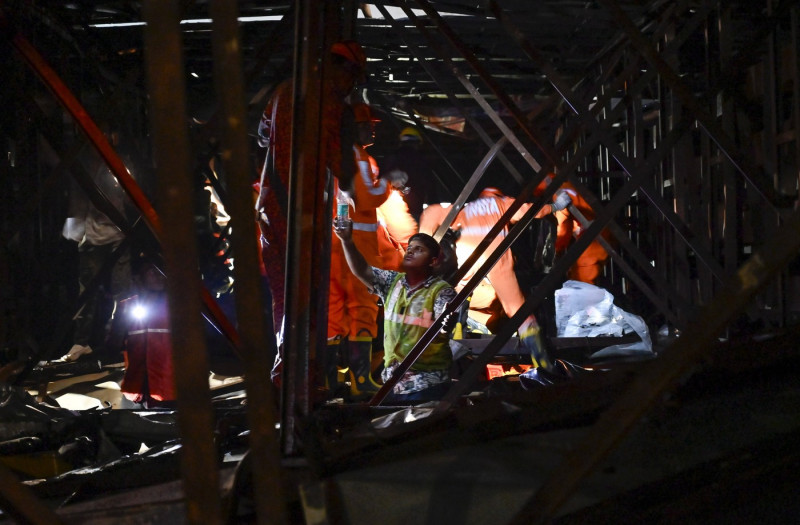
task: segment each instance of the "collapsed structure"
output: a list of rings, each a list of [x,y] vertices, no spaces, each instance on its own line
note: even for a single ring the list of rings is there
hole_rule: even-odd
[[[203,523],[257,516],[260,521],[317,520],[315,512],[340,522],[431,520],[486,523],[673,520],[756,516],[776,521],[795,512],[796,365],[798,186],[800,143],[797,2],[575,2],[551,1],[417,2],[362,4],[343,2],[198,2],[188,7],[176,2],[74,4],[7,2],[0,5],[2,44],[9,62],[0,93],[8,109],[2,121],[4,186],[2,279],[3,425],[0,489],[5,516],[30,523],[145,515]],[[530,280],[525,305],[490,337],[465,337],[467,354],[453,389],[432,408],[383,407],[380,391],[369,404],[319,406],[314,400],[308,364],[324,339],[327,209],[324,167],[319,165],[319,107],[325,49],[343,37],[355,37],[366,50],[369,78],[358,94],[383,114],[384,138],[414,124],[437,154],[435,174],[455,213],[476,189],[490,182],[534,206],[475,272],[474,288],[504,251],[532,237],[533,216],[563,181],[572,183],[596,213],[570,248]],[[69,178],[131,239],[142,236],[158,241],[168,279],[178,399],[178,413],[141,414],[103,408],[74,414],[47,397],[57,378],[102,374],[82,382],[85,391],[120,372],[88,360],[56,365],[84,296],[74,289],[75,249],[61,238]],[[591,357],[595,350],[621,341],[571,340],[549,331],[550,350],[566,364],[561,379],[527,391],[511,376],[488,381],[485,367],[513,354],[516,329],[530,313],[550,309],[568,268],[596,238],[610,254],[603,282],[650,330],[658,356],[632,360]],[[276,344],[264,323],[250,185],[259,161],[252,134],[270,85],[293,76],[296,104],[289,214],[284,385],[275,393],[267,381]],[[86,172],[90,154],[104,163],[127,193],[140,219],[117,215]],[[232,220],[210,243],[198,243],[196,195],[211,186]],[[237,356],[245,381],[211,391],[208,377],[220,354]],[[128,165],[103,134],[109,122],[126,135]],[[454,278],[460,280],[504,227],[500,221]],[[31,468],[34,455],[52,458],[54,470]],[[748,500],[733,496],[760,488],[768,478],[771,490]],[[551,172],[556,183],[537,197],[533,192]],[[386,496],[414,482],[402,502]],[[575,362],[604,372],[591,373],[567,366]],[[161,498],[141,490],[160,483]],[[139,454],[141,442],[160,451]],[[468,298],[469,284],[450,311]]]

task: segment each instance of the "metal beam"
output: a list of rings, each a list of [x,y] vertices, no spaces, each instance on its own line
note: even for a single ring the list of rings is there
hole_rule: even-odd
[[[278,420],[274,390],[270,382],[271,358],[277,351],[274,337],[265,330],[255,221],[253,219],[253,199],[250,185],[251,171],[244,102],[244,86],[236,3],[223,0],[212,0],[210,7],[216,92],[219,103],[219,121],[222,133],[222,147],[220,153],[225,171],[228,193],[227,209],[231,217],[232,232],[231,243],[235,256],[234,275],[236,285],[234,289],[238,323],[244,356],[250,450],[249,455],[252,462],[253,486],[258,523],[262,525],[288,523],[284,488],[284,476],[280,464],[279,443],[276,427]]]
[[[578,445],[569,452],[560,466],[552,470],[551,474],[511,521],[512,525],[549,522],[581,482],[621,440],[639,419],[682,377],[687,373],[713,349],[713,343],[730,320],[749,305],[755,296],[769,280],[795,256],[800,248],[800,210],[786,218],[784,224],[759,251],[755,253],[735,273],[727,278],[722,288],[710,304],[704,307],[675,344],[636,377],[628,390],[603,414]]]
[[[162,248],[167,270],[167,288],[178,407],[178,422],[184,448],[181,458],[183,483],[186,496],[186,519],[191,524],[222,524],[217,452],[213,437],[214,417],[211,405],[208,377],[209,369],[200,309],[201,288],[193,214],[193,192],[185,100],[185,83],[180,25],[181,5],[179,0],[147,0],[142,7],[145,20],[146,66],[152,118],[152,136],[160,199],[166,204],[163,209]]]
[[[470,125],[485,144],[491,148],[495,142],[485,130],[478,120],[472,117],[452,91],[446,89],[440,73],[435,66],[434,61],[425,57],[418,47],[409,40],[405,38],[403,27],[382,5],[376,4],[376,6],[384,18],[391,23],[393,30],[398,34],[414,57],[428,74],[445,93],[451,104],[460,112],[462,116]],[[501,151],[497,157],[503,165],[517,182],[521,184],[524,182],[522,177],[516,168]]]

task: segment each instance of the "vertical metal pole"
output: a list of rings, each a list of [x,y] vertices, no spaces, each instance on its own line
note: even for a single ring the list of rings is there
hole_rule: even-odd
[[[162,211],[163,223],[162,246],[166,269],[176,389],[178,393],[178,421],[183,443],[181,462],[186,503],[187,523],[212,524],[221,523],[221,511],[217,454],[212,431],[214,423],[209,391],[207,353],[200,308],[201,284],[197,261],[196,235],[192,213],[193,193],[190,169],[190,156],[185,105],[185,85],[181,34],[179,28],[181,4],[178,0],[149,0],[144,3],[146,64],[152,118],[153,144],[160,201],[165,204]]]
[[[313,301],[320,293],[313,261],[321,255],[314,252],[315,221],[321,218],[316,213],[317,199],[323,196],[318,186],[318,180],[324,173],[324,165],[320,156],[320,128],[323,90],[321,70],[323,53],[321,44],[322,36],[321,11],[325,7],[311,0],[300,0],[296,5],[294,84],[293,90],[294,110],[292,126],[292,153],[290,173],[286,273],[286,307],[281,442],[282,453],[293,456],[298,450],[296,431],[296,418],[307,416],[311,410],[310,389],[310,348],[316,339],[316,334],[311,333],[316,317],[317,304]],[[327,294],[327,284],[323,290]]]
[[[723,249],[724,267],[729,274],[739,266],[739,231],[740,213],[738,183],[738,178],[732,166],[725,162],[722,166],[722,175],[724,183],[724,227],[723,234],[724,244]],[[731,60],[732,38],[732,29],[730,7],[720,2],[718,15],[719,61],[717,67],[721,68]],[[722,102],[722,129],[731,136],[735,136],[735,111],[733,101],[729,98]]]
[[[224,166],[232,228],[231,242],[235,259],[234,271],[235,285],[234,291],[243,358],[246,369],[245,378],[248,403],[247,408],[250,431],[250,455],[258,524],[286,523],[287,519],[277,433],[275,427],[277,420],[276,399],[269,379],[271,367],[269,357],[275,354],[275,338],[266,333],[263,321],[263,306],[253,206],[247,133],[245,128],[244,89],[236,3],[222,0],[212,0],[210,11],[213,21],[213,42],[216,94],[220,104],[218,120],[222,133],[221,157]]]

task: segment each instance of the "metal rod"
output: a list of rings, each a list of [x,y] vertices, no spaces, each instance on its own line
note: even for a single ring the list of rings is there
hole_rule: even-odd
[[[501,137],[486,154],[475,170],[457,198],[448,211],[447,215],[437,229],[433,236],[437,241],[441,241],[450,225],[464,205],[467,199],[497,154],[508,141],[505,137]]]
[[[174,367],[177,372],[174,377],[178,398],[178,422],[183,444],[181,460],[187,522],[195,524],[222,524],[217,452],[213,436],[214,421],[208,381],[209,370],[204,332],[202,328],[200,306],[200,282],[193,216],[193,191],[190,167],[190,153],[185,106],[185,86],[180,25],[181,3],[177,0],[147,0],[142,7],[145,20],[146,66],[152,118],[152,134],[159,193],[163,202],[168,202],[163,211],[162,247],[167,273],[167,288]]]
[[[279,442],[275,426],[278,421],[277,406],[273,388],[269,380],[272,364],[270,359],[277,351],[274,337],[265,330],[255,221],[253,219],[253,200],[250,186],[251,172],[244,103],[243,77],[236,3],[222,0],[212,0],[210,7],[214,61],[214,73],[219,109],[222,138],[221,156],[227,182],[228,210],[233,233],[230,240],[235,257],[234,271],[235,285],[234,291],[239,329],[244,354],[250,452],[258,524],[279,524],[288,522],[284,490],[284,476],[280,465]]]
[[[448,410],[476,381],[486,364],[495,356],[521,323],[538,307],[544,297],[562,282],[564,274],[602,229],[625,204],[637,187],[641,179],[653,170],[679,139],[684,130],[679,127],[672,131],[662,143],[658,154],[650,157],[635,176],[631,177],[618,191],[607,206],[599,210],[592,224],[555,264],[526,299],[522,307],[507,321],[489,344],[462,374],[458,381],[450,390],[436,408],[437,412]],[[597,137],[592,135],[582,146],[566,167],[557,174],[548,188],[557,187],[581,161],[582,157],[596,145]],[[530,209],[526,214],[512,229],[493,254],[505,249],[522,231],[533,216]],[[483,276],[485,263],[464,289],[472,285],[477,276]],[[535,202],[532,209],[537,206]]]
[[[600,0],[611,13],[621,28],[646,60],[658,70],[661,76],[670,86],[675,94],[681,101],[694,115],[696,119],[733,165],[745,179],[755,192],[761,196],[767,206],[778,215],[781,215],[770,199],[760,188],[750,174],[756,172],[751,163],[745,156],[739,154],[735,143],[724,131],[716,121],[697,101],[678,74],[667,64],[649,40],[645,38],[615,0]]]
[[[404,27],[386,10],[384,6],[376,4],[376,6],[384,18],[390,22],[395,33],[399,35],[408,49],[428,74],[445,93],[452,105],[456,108],[475,131],[479,137],[487,146],[492,147],[495,142],[485,130],[478,120],[471,115],[451,90],[445,88],[445,84],[442,80],[441,74],[435,68],[434,61],[426,58],[421,52],[418,47],[409,40],[405,38]],[[521,184],[524,182],[522,177],[514,165],[509,161],[507,157],[500,152],[497,157],[516,181]]]
[[[571,110],[586,124],[587,128],[594,133],[600,130],[599,124],[591,115],[579,107],[572,91],[555,70],[527,40],[516,30],[515,36],[525,52],[543,71],[551,84],[561,95],[568,104]],[[721,279],[725,274],[722,268],[705,247],[699,244],[694,234],[670,208],[663,200],[659,193],[643,180],[641,180],[640,189],[660,211],[717,277]],[[603,142],[623,169],[631,177],[636,169],[629,157],[624,153],[616,142],[608,139],[606,134]],[[504,19],[507,27],[513,27],[507,17],[499,8],[495,2],[491,2],[497,16]]]
[[[403,7],[405,14],[415,23],[417,27],[428,39],[433,48],[437,49],[438,53],[451,72],[465,88],[498,128],[536,173],[542,172],[542,166],[533,156],[509,127],[491,106],[486,99],[465,75],[455,66],[450,58],[434,40],[415,14],[408,7]],[[451,43],[458,40],[451,33],[444,22],[433,9],[428,6],[434,14],[429,16],[436,21],[438,26],[445,34],[450,35]],[[471,56],[472,61],[476,60],[463,45],[454,45],[469,62]],[[524,131],[530,136],[536,136],[526,124]],[[534,140],[537,146],[541,149],[540,141]],[[551,165],[556,164],[552,160]]]
[[[307,417],[311,410],[311,358],[317,339],[317,330],[325,330],[317,326],[319,299],[327,300],[329,282],[321,282],[320,273],[323,256],[329,262],[329,253],[320,254],[324,224],[330,234],[330,217],[324,217],[325,167],[321,141],[321,123],[324,92],[319,64],[324,61],[324,19],[327,7],[311,0],[296,2],[297,17],[295,31],[295,42],[291,162],[289,185],[289,199],[286,265],[286,333],[284,354],[281,448],[284,455],[295,455],[301,447],[296,432],[297,417]]]

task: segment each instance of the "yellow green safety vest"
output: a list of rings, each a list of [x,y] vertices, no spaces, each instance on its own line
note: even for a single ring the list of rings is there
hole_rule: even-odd
[[[399,283],[405,274],[398,274],[395,278],[385,301],[384,312],[384,360],[385,366],[402,361],[434,321],[434,305],[436,297],[442,289],[449,286],[444,280],[438,279],[407,294],[407,288]],[[439,333],[410,369],[421,371],[446,370],[450,368],[452,361],[452,355],[449,345],[449,336]]]

